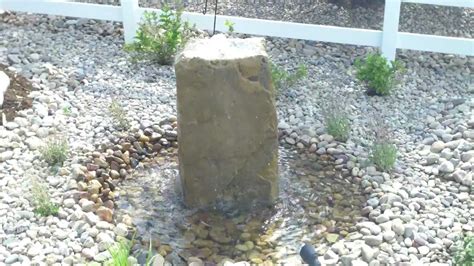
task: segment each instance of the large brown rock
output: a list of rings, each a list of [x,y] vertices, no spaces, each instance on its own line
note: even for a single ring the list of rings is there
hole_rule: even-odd
[[[221,36],[216,36],[210,39],[192,40],[177,57],[175,66],[177,81],[178,132],[179,148],[179,169],[185,203],[190,207],[205,207],[221,205],[244,208],[260,204],[271,204],[278,196],[278,155],[277,122],[275,106],[275,93],[271,80],[268,58],[265,49],[264,40],[260,38],[240,39],[227,39]]]

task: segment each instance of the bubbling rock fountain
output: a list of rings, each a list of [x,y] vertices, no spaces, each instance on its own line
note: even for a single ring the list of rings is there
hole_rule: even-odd
[[[277,120],[275,105],[275,92],[272,84],[268,57],[265,49],[264,38],[233,39],[218,35],[208,39],[192,40],[177,57],[175,66],[177,83],[177,94],[179,155],[179,169],[185,204],[189,207],[206,207],[219,206],[245,208],[256,205],[269,205],[278,197],[278,143]]]

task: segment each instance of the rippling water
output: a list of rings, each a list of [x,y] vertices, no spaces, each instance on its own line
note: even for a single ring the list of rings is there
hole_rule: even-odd
[[[344,179],[340,172],[336,171],[331,162],[319,161],[282,149],[280,153],[280,195],[273,208],[255,209],[245,213],[225,213],[215,210],[205,211],[186,209],[180,197],[178,164],[175,157],[158,158],[156,163],[135,172],[131,178],[124,180],[120,186],[121,191],[117,211],[118,215],[129,214],[137,228],[137,236],[144,240],[152,238],[157,250],[175,265],[183,265],[189,257],[198,257],[212,264],[227,258],[237,261],[244,260],[259,263],[263,262],[284,263],[299,262],[298,249],[305,242],[309,242],[322,249],[329,243],[356,230],[353,226],[361,216],[360,211],[365,200],[358,186]]]

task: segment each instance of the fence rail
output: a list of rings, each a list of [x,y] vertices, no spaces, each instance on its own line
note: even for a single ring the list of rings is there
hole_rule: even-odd
[[[401,2],[470,8],[474,8],[474,0],[385,0],[383,31],[375,30],[341,27],[298,23],[220,15],[216,17],[216,31],[226,31],[224,21],[229,20],[235,23],[234,32],[255,35],[320,41],[337,43],[378,47],[381,49],[383,55],[392,61],[395,57],[397,48],[434,52],[460,54],[474,57],[474,39],[400,32],[398,31]],[[124,26],[125,43],[132,42],[142,14],[146,11],[162,12],[158,9],[144,8],[138,6],[138,0],[121,0],[121,6],[70,2],[66,0],[0,0],[0,10],[4,10],[55,15],[122,22]],[[212,30],[214,23],[214,16],[210,14],[183,12],[183,18],[196,25],[197,28],[204,30]]]

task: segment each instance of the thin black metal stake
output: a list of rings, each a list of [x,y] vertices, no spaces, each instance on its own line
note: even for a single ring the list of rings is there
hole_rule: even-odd
[[[218,0],[214,0],[216,1],[215,6],[214,22],[213,31],[213,35],[215,34],[216,26],[216,20],[218,5]]]
[[[204,16],[207,12],[208,0],[205,0],[205,5],[204,14],[203,12]]]

